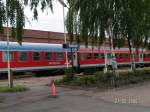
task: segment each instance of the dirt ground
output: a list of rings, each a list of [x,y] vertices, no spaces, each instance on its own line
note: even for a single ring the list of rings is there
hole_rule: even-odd
[[[52,80],[60,79],[64,76],[51,76],[47,77],[34,77],[26,78],[14,79],[14,85],[24,85],[28,87],[33,87],[38,86],[36,87],[43,85],[49,84],[51,81]],[[6,85],[4,86],[8,85],[8,81],[6,80],[0,80],[0,86]]]
[[[77,89],[73,92],[71,93],[75,94],[79,94],[81,95],[83,94],[87,96],[90,96],[103,99],[103,100],[111,102],[118,103],[126,104],[126,103],[130,104],[134,104],[138,105],[149,106],[150,108],[150,82],[145,82],[145,83],[133,85],[122,87],[123,88],[111,89],[105,90],[103,91],[95,89],[93,90],[89,89],[91,90],[83,89],[85,90],[78,89],[77,91]],[[51,77],[43,77],[37,78],[35,77],[31,78],[15,79],[14,82],[15,85],[24,85],[31,88],[40,88],[38,87],[43,86],[49,84],[51,80],[60,79],[63,77],[61,76],[55,76]],[[7,80],[0,81],[0,86],[5,85],[7,85]]]
[[[138,107],[142,107],[137,110],[139,110],[142,108],[146,109],[148,108],[149,110],[146,112],[150,112],[150,86],[150,82],[145,82],[145,83],[134,85],[126,86],[121,88],[104,90],[106,91],[95,89],[84,89],[60,87],[56,87],[58,96],[61,96],[60,99],[65,97],[70,98],[68,99],[63,99],[62,102],[68,102],[69,99],[71,104],[71,98],[77,97],[78,99],[79,100],[83,98],[84,100],[82,100],[85,104],[86,100],[90,101],[89,97],[90,98],[94,99],[95,104],[93,104],[93,106],[98,103],[101,104],[102,107],[107,104],[108,106],[110,105],[114,110],[117,108],[124,109],[122,108],[129,109],[135,108],[134,106]],[[47,86],[46,85],[50,83],[51,80],[56,79],[60,79],[63,77],[61,76],[55,76],[51,77],[42,77],[38,78],[34,77],[32,78],[16,79],[14,80],[14,84],[20,85],[24,85],[28,86],[31,90],[26,92],[20,93],[11,94],[11,93],[4,94],[0,93],[0,110],[1,108],[5,110],[7,111],[5,112],[9,112],[8,108],[14,106],[21,104],[20,108],[26,106],[28,103],[28,106],[33,105],[36,103],[39,103],[39,100],[44,102],[47,101],[47,102],[43,104],[47,104],[48,101],[49,102],[46,98],[51,94],[51,87]],[[0,81],[0,86],[5,85],[7,85],[7,80],[2,80],[4,81]],[[14,108],[14,112],[19,108],[16,107],[12,107]],[[78,102],[78,100],[76,106],[78,103],[80,109],[80,101]],[[125,107],[121,107],[120,105],[125,105]],[[24,112],[26,112],[25,107],[23,111]],[[107,108],[103,110],[106,112]],[[76,98],[74,99],[76,102]],[[114,104],[116,104],[115,106],[114,108]],[[60,108],[63,108],[63,104],[62,107]],[[44,107],[47,108],[49,107]]]

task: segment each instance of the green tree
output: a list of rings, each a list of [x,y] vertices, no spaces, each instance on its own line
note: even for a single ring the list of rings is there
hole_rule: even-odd
[[[0,0],[0,33],[3,33],[3,30],[5,25],[8,20],[9,22],[9,24],[12,30],[12,35],[16,40],[17,41],[21,44],[22,40],[23,29],[25,26],[25,18],[26,18],[24,14],[24,8],[28,5],[33,12],[33,16],[34,14],[33,18],[37,20],[38,18],[38,13],[37,9],[40,5],[43,12],[46,8],[50,8],[52,11],[52,0]]]
[[[150,18],[150,11],[149,9],[150,5],[150,1],[146,0],[135,0],[137,1],[131,0],[122,0],[122,15],[121,15],[123,18],[121,22],[122,29],[122,33],[126,39],[128,43],[129,48],[131,56],[131,67],[134,71],[135,70],[134,57],[132,48],[135,47],[133,48],[139,49],[141,46],[144,49],[147,45],[148,40],[149,36],[150,28],[150,22],[149,24]]]
[[[69,7],[69,11],[67,17],[67,29],[71,38],[75,33],[80,39],[80,40],[84,41],[86,46],[88,46],[89,43],[93,45],[91,46],[99,46],[104,42],[106,35],[107,34],[110,41],[110,48],[112,51],[112,58],[115,59],[115,53],[113,52],[115,47],[117,46],[121,47],[121,43],[125,42],[120,39],[123,37],[121,33],[120,32],[120,17],[121,13],[120,10],[121,6],[121,2],[117,0],[89,0],[91,1],[85,0],[68,0]],[[117,63],[115,62],[112,67],[113,67],[113,71],[116,72],[117,67]],[[114,43],[115,40],[115,45]]]
[[[120,47],[124,45],[126,39],[128,43],[131,56],[131,62],[132,62],[131,66],[134,70],[134,63],[133,52],[132,48],[134,47],[138,48],[145,42],[143,45],[144,49],[147,45],[149,45],[147,40],[149,39],[149,28],[150,21],[149,17],[150,17],[149,11],[150,5],[148,0],[89,0],[68,0],[69,8],[69,10],[67,18],[67,29],[71,38],[74,34],[78,33],[78,37],[88,45],[88,43],[92,42],[92,45],[98,45],[98,46],[105,40],[106,34],[108,35],[110,42],[110,47],[112,51],[116,47]],[[112,53],[112,58],[116,57],[114,52],[112,52]]]
[[[26,6],[30,6],[30,8],[33,12],[34,16],[32,17],[37,20],[38,18],[38,13],[37,9],[41,4],[41,10],[43,11],[48,8],[50,8],[52,12],[52,0],[0,0],[0,33],[3,33],[4,26],[7,26],[7,40],[9,40],[9,31],[8,27],[10,26],[12,31],[12,35],[20,45],[22,43],[22,39],[23,29],[25,26],[25,20],[24,9]],[[7,61],[8,73],[9,87],[13,87],[13,80],[10,67],[9,50],[9,42],[7,42]]]

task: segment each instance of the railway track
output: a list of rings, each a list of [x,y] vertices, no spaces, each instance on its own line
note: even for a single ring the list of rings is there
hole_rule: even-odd
[[[13,79],[17,79],[26,78],[36,77],[36,75],[32,73],[27,73],[29,74],[23,74],[15,75],[14,74]],[[131,69],[127,68],[120,68],[122,69],[118,69],[118,71],[119,73],[124,72],[131,72]],[[143,68],[137,68],[137,70],[150,70],[150,67],[145,67]],[[0,80],[7,79],[7,75],[5,73],[6,77],[0,77]],[[81,74],[76,74],[79,75],[83,75],[83,73],[79,73]],[[41,76],[42,76],[42,75],[41,74]]]

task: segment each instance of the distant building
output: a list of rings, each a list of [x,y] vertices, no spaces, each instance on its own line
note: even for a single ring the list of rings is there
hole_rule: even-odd
[[[40,43],[56,43],[60,44],[64,43],[64,33],[56,32],[47,31],[31,30],[25,29],[24,31],[23,38],[23,42],[27,42]],[[2,34],[0,34],[0,41],[6,41],[6,29],[4,29],[4,33]],[[11,36],[11,33],[10,34],[10,41],[16,41],[14,37],[13,39]],[[11,29],[10,31],[11,32]]]
[[[47,31],[33,30],[25,29],[24,31],[23,38],[23,42],[27,42],[40,43],[48,43],[63,44],[64,42],[64,33],[57,32]],[[6,41],[6,29],[4,29],[4,33],[2,34],[0,34],[0,41]],[[109,46],[109,42],[107,39],[106,42],[102,44],[102,48],[104,45],[107,47]],[[11,36],[11,29],[10,32],[10,41],[16,41],[14,37],[13,39]],[[67,40],[69,43],[69,38],[67,35]],[[127,43],[126,46],[127,48]],[[75,41],[74,43],[76,43]]]

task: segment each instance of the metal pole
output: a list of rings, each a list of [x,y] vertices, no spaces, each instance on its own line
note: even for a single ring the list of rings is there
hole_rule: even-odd
[[[10,89],[13,85],[12,80],[12,75],[11,77],[12,73],[11,75],[10,64],[10,53],[9,40],[10,42],[9,37],[9,25],[8,12],[7,4],[6,4],[6,8],[7,22],[7,31],[6,29],[7,37],[7,65],[8,79],[8,85]],[[7,3],[7,1],[5,2]]]
[[[67,43],[67,38],[66,34],[65,21],[65,10],[63,5],[63,16],[64,28],[64,41],[66,45]],[[68,54],[67,49],[65,49],[66,60],[66,64],[67,70],[69,66],[68,63]],[[64,3],[64,0],[63,1]]]
[[[117,70],[118,68],[116,59],[114,49],[113,36],[113,31],[112,33],[110,26],[109,28],[109,33],[111,37],[110,40],[111,38],[110,42],[111,40],[111,53],[112,57],[111,55],[112,63],[113,71],[117,77],[119,75]]]
[[[105,64],[104,73],[107,73],[108,68],[107,67],[107,55],[106,51],[105,40],[104,43],[104,48],[103,46],[104,50],[104,54]]]
[[[74,64],[73,55],[73,51],[71,47],[71,57],[72,63],[71,76],[71,80],[73,78],[74,72]]]

